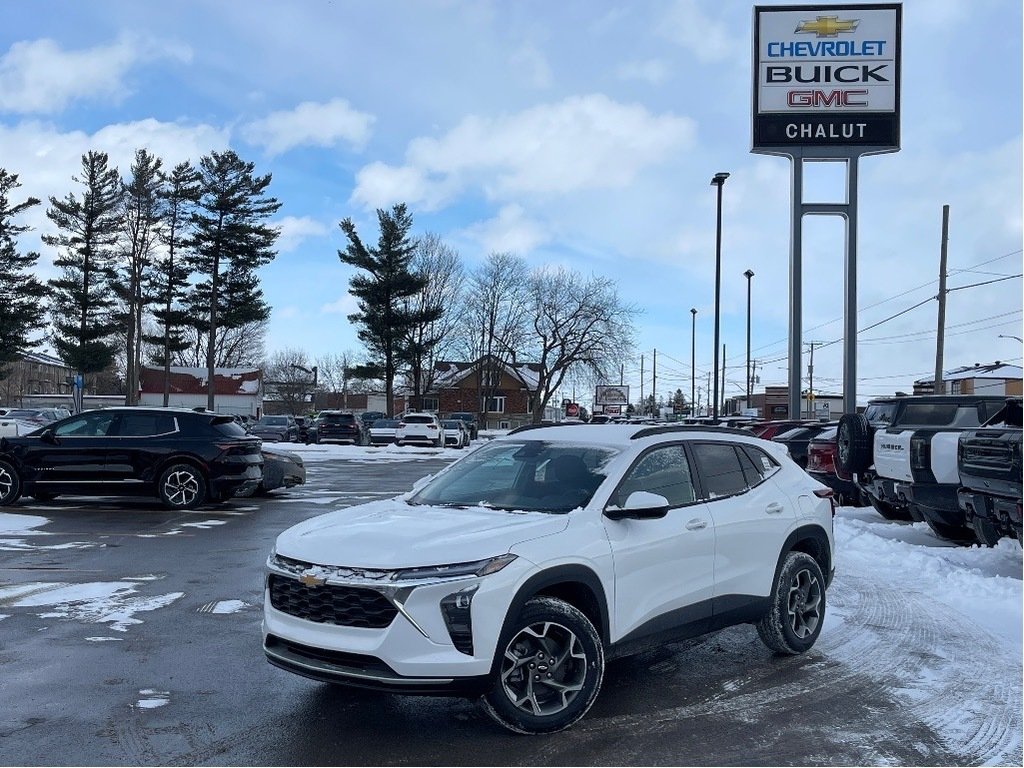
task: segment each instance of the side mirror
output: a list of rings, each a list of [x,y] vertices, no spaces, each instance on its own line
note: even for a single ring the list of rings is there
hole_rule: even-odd
[[[45,428],[40,434],[40,439],[44,442],[51,444],[57,444],[58,441],[52,428]]]
[[[604,511],[604,515],[612,520],[633,519],[641,520],[648,519],[659,519],[665,517],[669,509],[669,503],[667,497],[645,491],[636,491],[630,494],[622,508],[610,507]]]

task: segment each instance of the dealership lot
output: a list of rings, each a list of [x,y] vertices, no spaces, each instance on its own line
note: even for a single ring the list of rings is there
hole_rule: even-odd
[[[747,625],[611,663],[599,700],[586,719],[567,732],[535,739],[507,735],[464,699],[403,698],[318,684],[268,666],[260,645],[263,563],[278,532],[315,514],[401,493],[460,454],[456,451],[306,446],[308,485],[264,498],[245,499],[184,513],[164,510],[151,500],[58,500],[45,506],[24,501],[0,514],[0,668],[5,705],[0,712],[0,764],[710,764],[1019,763],[1021,759],[1020,546],[1007,539],[991,550],[948,547],[919,525],[886,523],[867,509],[842,509],[836,523],[837,570],[824,631],[815,649],[801,657],[772,657]]]

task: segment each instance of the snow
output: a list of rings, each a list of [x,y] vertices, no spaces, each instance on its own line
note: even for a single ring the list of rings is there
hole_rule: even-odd
[[[160,707],[168,704],[170,700],[169,697],[169,692],[150,689],[144,689],[139,691],[140,696],[146,697],[136,701],[135,708],[150,709]]]
[[[403,446],[391,445],[377,447],[336,444],[289,444],[287,449],[301,456],[305,463],[341,460],[355,463],[378,462],[396,462],[422,460],[437,458],[454,459],[464,455],[475,446],[465,449],[424,447],[407,445]]]
[[[47,518],[40,516],[0,512],[0,536],[49,535],[34,529],[44,526],[51,521]]]

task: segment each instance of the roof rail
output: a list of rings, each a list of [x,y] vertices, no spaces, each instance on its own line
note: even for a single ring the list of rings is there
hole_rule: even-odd
[[[701,425],[662,425],[645,428],[640,430],[631,436],[632,440],[663,434],[679,432],[685,433],[700,432],[709,432],[742,435],[749,437],[754,437],[753,433],[744,429],[709,424],[705,426]]]
[[[564,421],[559,422],[554,422],[535,424],[529,424],[518,427],[510,431],[508,434],[512,435],[531,430],[543,428],[576,425],[583,424],[586,422]]]

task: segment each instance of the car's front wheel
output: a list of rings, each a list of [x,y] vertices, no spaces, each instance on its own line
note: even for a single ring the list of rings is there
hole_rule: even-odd
[[[5,461],[0,461],[0,506],[6,506],[12,504],[17,501],[21,493],[21,483],[20,478],[17,472],[11,464]]]
[[[758,634],[767,647],[778,653],[794,655],[802,653],[811,648],[820,634],[824,620],[826,603],[825,581],[817,561],[805,552],[788,552],[784,559],[774,586],[769,597],[770,603],[769,608],[757,625]]]
[[[167,468],[162,474],[159,481],[158,490],[160,498],[164,505],[172,509],[191,509],[199,506],[206,498],[206,482],[201,472],[195,466],[188,464],[176,464]]]
[[[595,701],[602,683],[605,661],[600,636],[588,618],[574,606],[553,597],[534,597],[526,602],[519,615],[499,643],[494,684],[482,699],[484,709],[497,723],[514,732],[530,734],[552,733],[568,727],[583,717]]]

